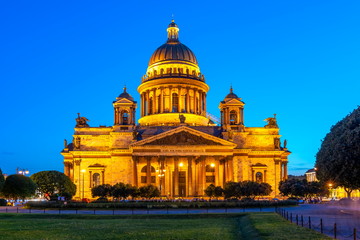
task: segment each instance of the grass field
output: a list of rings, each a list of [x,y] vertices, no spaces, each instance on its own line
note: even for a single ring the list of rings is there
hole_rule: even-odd
[[[0,214],[0,239],[125,239],[129,240],[136,239],[140,240],[143,239],[149,240],[156,239],[219,239],[223,240],[232,239],[275,239],[279,240],[284,239],[330,239],[316,232],[296,226],[284,220],[274,213],[253,213],[249,214],[225,214],[191,215],[151,215],[117,216],[85,215],[63,215],[19,214]]]

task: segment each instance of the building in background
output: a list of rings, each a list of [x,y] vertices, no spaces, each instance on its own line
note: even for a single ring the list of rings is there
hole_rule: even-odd
[[[278,183],[287,178],[288,151],[286,145],[286,139],[282,145],[275,115],[266,119],[267,125],[263,127],[249,127],[245,124],[244,103],[234,92],[232,87],[224,99],[218,99],[221,119],[217,119],[206,112],[206,101],[209,88],[201,71],[194,53],[178,39],[179,28],[172,20],[167,29],[167,42],[156,49],[150,59],[147,70],[137,90],[140,94],[139,109],[141,117],[136,123],[135,114],[138,104],[125,88],[113,103],[114,111],[114,126],[89,127],[86,117],[78,116],[72,143],[66,143],[61,153],[64,157],[65,174],[71,178],[77,186],[76,198],[91,198],[91,188],[101,184],[129,183],[140,187],[149,184],[156,185],[160,190],[162,196],[173,197],[184,197],[203,196],[207,185],[223,186],[227,181],[241,181],[248,180],[269,183],[272,187],[272,197],[279,194]]]

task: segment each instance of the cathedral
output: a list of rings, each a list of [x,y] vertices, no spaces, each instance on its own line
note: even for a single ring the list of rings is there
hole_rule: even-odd
[[[208,113],[206,109],[206,100],[209,89],[201,72],[195,55],[190,49],[179,41],[179,28],[173,20],[167,28],[167,42],[157,48],[150,58],[147,70],[137,89],[140,95],[139,103],[124,88],[122,93],[113,101],[114,115],[114,126],[90,127],[87,118],[77,115],[72,144],[65,141],[62,153],[64,160],[64,172],[78,186],[75,199],[92,198],[90,189],[101,184],[115,184],[119,182],[128,183],[139,187],[151,184],[158,187],[163,197],[204,197],[204,190],[211,184],[223,187],[226,182],[247,180],[269,183],[272,187],[271,197],[279,194],[278,186],[280,181],[287,179],[287,165],[289,152],[286,146],[286,140],[281,144],[276,115],[265,119],[267,123],[264,127],[248,127],[244,122],[244,103],[231,87],[225,98],[219,100],[220,120]],[[140,118],[137,122],[135,114],[139,104]]]

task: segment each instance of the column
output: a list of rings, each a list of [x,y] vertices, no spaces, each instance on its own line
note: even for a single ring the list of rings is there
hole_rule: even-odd
[[[174,194],[173,194],[176,198],[179,194],[179,181],[178,183],[179,178],[178,161],[178,157],[174,157]]]
[[[144,95],[142,92],[140,96],[141,98],[141,107],[140,112],[142,118],[144,115]]]
[[[89,188],[92,188],[92,171],[89,171]]]
[[[172,87],[170,87],[169,90],[169,104],[170,104],[169,108],[169,112],[171,113],[173,109],[172,94]]]
[[[181,94],[181,87],[178,87],[178,112],[181,113],[183,108],[183,98]]]
[[[223,183],[225,187],[225,184],[227,181],[226,166],[226,158],[225,158],[222,160],[223,162],[222,166],[223,164]]]
[[[207,105],[206,100],[206,92],[204,92],[204,111],[206,116],[207,107],[206,109],[207,106],[206,103]]]
[[[264,177],[263,182],[265,182],[266,184],[267,180],[267,170],[264,170]]]
[[[185,109],[186,107],[186,112],[189,113],[190,111],[190,96],[189,89],[187,86],[186,97],[186,104]]]
[[[138,174],[137,167],[138,157],[134,156],[132,157],[133,159],[133,184],[134,186],[138,186]]]
[[[148,89],[146,92],[146,96],[147,108],[147,112],[146,110],[148,116],[149,115],[151,114],[150,109],[150,93]]]
[[[157,108],[158,110],[157,99],[156,94],[156,90],[154,87],[153,92],[153,110],[152,114],[154,114],[158,113],[158,112]]]
[[[206,182],[206,170],[205,172],[206,168],[205,169],[206,162],[204,157],[201,162],[201,187],[200,194],[203,195],[204,195],[204,193]]]
[[[147,162],[146,173],[146,182],[147,184],[151,184],[151,157],[146,157]]]
[[[160,104],[161,110],[160,108],[160,113],[164,113],[164,91],[162,87],[160,89]]]
[[[234,181],[234,177],[233,166],[233,159],[231,159],[233,158],[229,159],[228,163],[229,173],[229,181]]]
[[[192,196],[194,195],[193,192],[193,188],[192,183],[193,185],[192,176],[192,158],[194,157],[189,157],[187,158],[188,160],[188,179],[187,183],[188,187],[188,196]]]
[[[288,173],[287,166],[287,162],[285,162],[284,165],[284,180],[288,179]]]
[[[220,163],[218,159],[217,158],[213,159],[215,160],[215,186],[220,186],[219,170],[219,164],[220,166],[219,162]]]

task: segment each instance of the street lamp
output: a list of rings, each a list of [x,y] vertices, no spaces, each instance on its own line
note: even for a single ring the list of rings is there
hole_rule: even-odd
[[[333,194],[332,189],[333,184],[331,183],[328,184],[329,188],[329,193],[331,198],[333,198]]]
[[[84,193],[85,189],[84,184],[84,177],[86,170],[84,169],[81,170],[82,174],[82,202],[84,198]]]
[[[30,173],[29,172],[29,171],[25,169],[21,169],[17,168],[16,171],[17,174],[20,174],[25,176]]]
[[[159,176],[160,182],[160,195],[162,192],[162,180],[165,175],[166,170],[165,168],[164,170],[162,165],[159,170],[158,168],[156,171],[157,173],[158,178]]]

